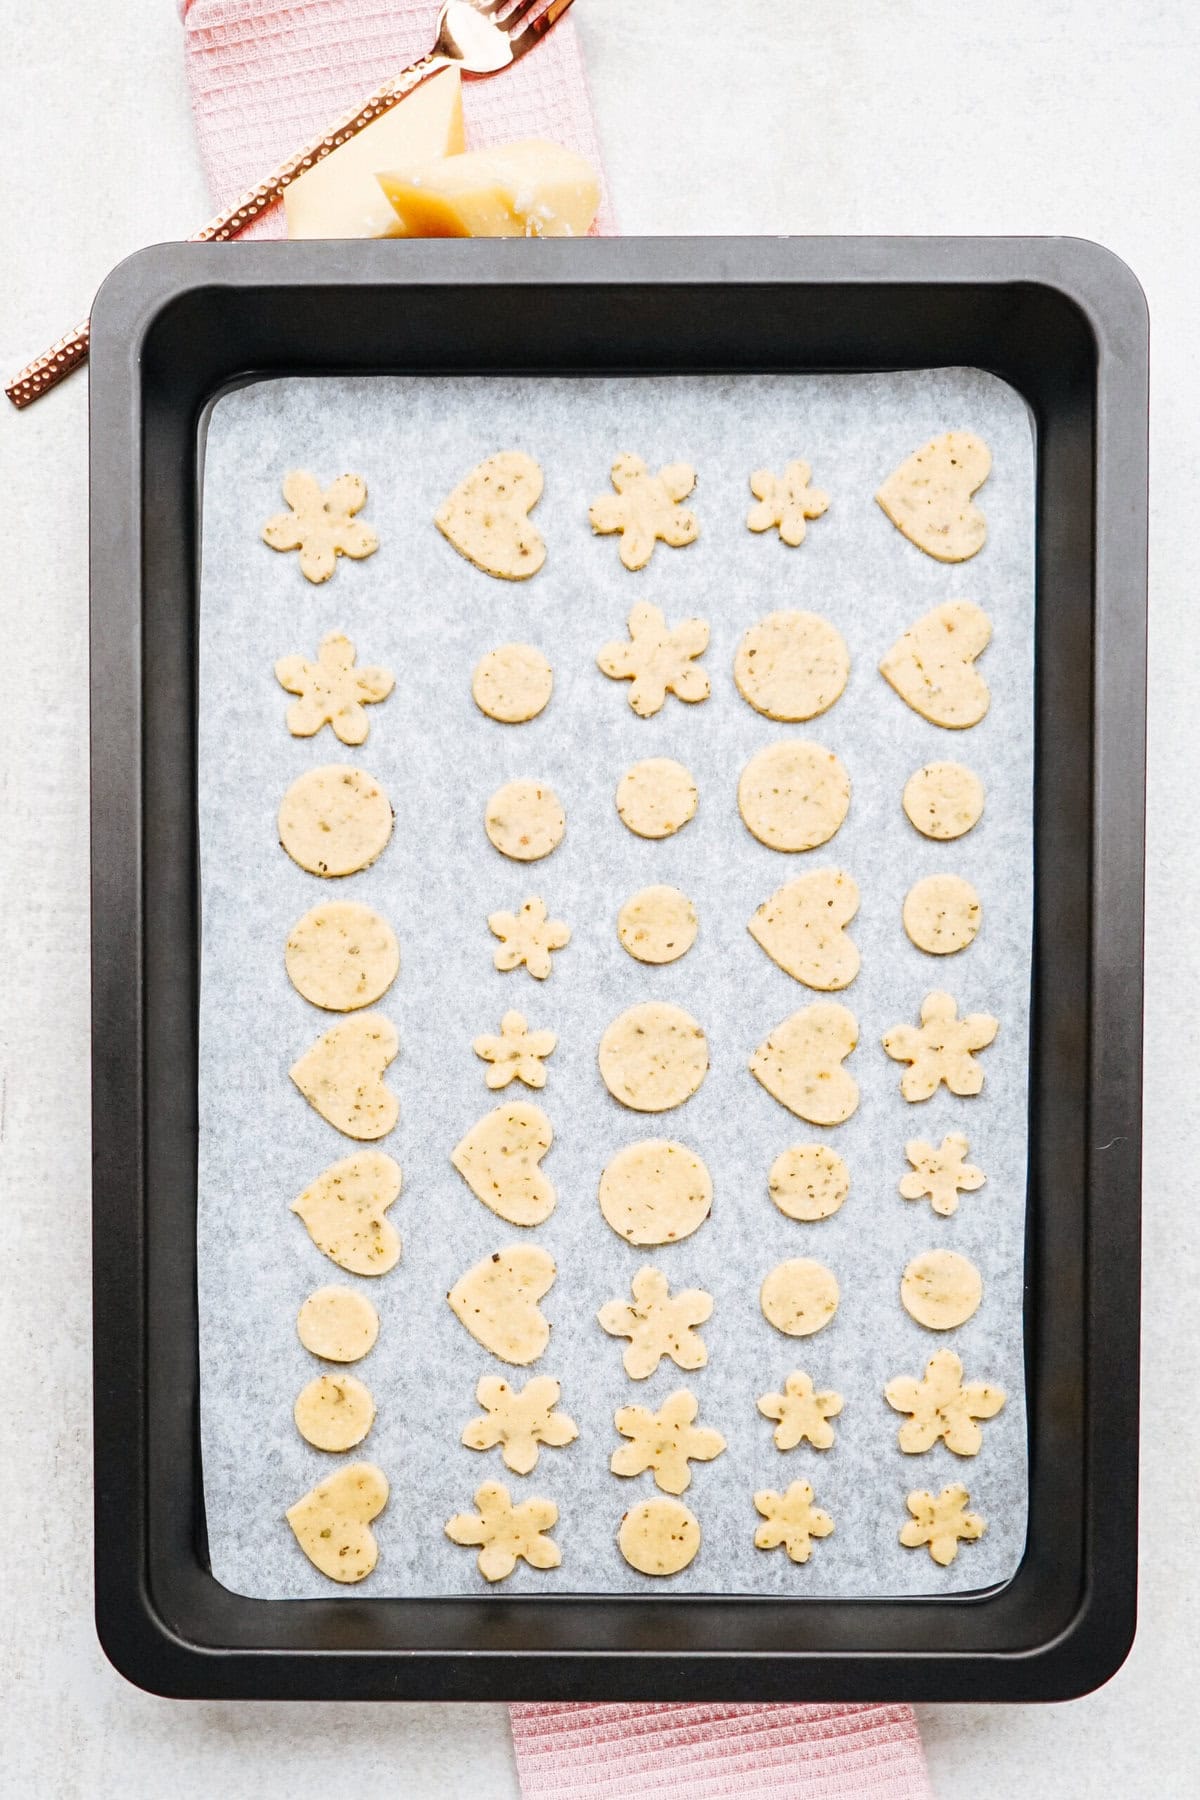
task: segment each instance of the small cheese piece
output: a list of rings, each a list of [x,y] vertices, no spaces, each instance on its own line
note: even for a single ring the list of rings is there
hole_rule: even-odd
[[[390,234],[405,237],[436,237],[579,236],[588,233],[600,202],[597,175],[585,158],[565,148],[540,140],[527,140],[423,163],[396,164],[376,177],[395,214],[398,228]]]
[[[459,70],[451,67],[429,78],[390,110],[288,186],[284,195],[288,239],[377,238],[401,235],[395,213],[379,189],[375,176],[377,169],[413,164],[462,152],[465,147]]]

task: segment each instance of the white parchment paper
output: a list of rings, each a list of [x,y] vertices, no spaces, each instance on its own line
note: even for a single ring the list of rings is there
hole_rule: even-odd
[[[541,1574],[521,1564],[497,1594],[653,1589],[621,1559],[614,1537],[624,1509],[657,1490],[610,1474],[614,1409],[691,1386],[729,1449],[694,1471],[685,1499],[703,1527],[700,1555],[665,1587],[692,1592],[873,1596],[976,1590],[1012,1576],[1025,1544],[1027,1489],[1022,1313],[1032,863],[1034,448],[1029,414],[1016,392],[977,370],[886,374],[577,380],[377,377],[263,380],[220,399],[206,433],[200,635],[199,806],[203,909],[198,1220],[204,1486],[212,1569],[228,1588],[261,1598],[334,1595],[285,1525],[284,1509],[344,1461],[309,1448],[291,1421],[295,1394],[323,1368],[297,1341],[295,1314],[309,1291],[330,1281],[364,1288],[383,1321],[377,1347],[353,1371],[372,1388],[379,1416],[356,1457],[378,1462],[392,1483],[377,1569],[357,1593],[440,1596],[484,1591],[473,1553],[450,1544],[442,1526],[489,1477],[557,1502],[562,1568]],[[401,975],[379,1006],[398,1026],[400,1123],[383,1145],[404,1168],[404,1191],[390,1214],[406,1244],[399,1267],[375,1282],[348,1276],[318,1253],[288,1202],[352,1145],[305,1104],[286,1071],[336,1016],[317,1011],[288,984],[282,954],[289,927],[314,903],[332,898],[366,901],[390,918],[402,946]],[[745,928],[758,903],[799,872],[833,864],[859,882],[861,975],[839,999],[858,1016],[860,1107],[847,1124],[822,1133],[787,1112],[748,1075],[747,1058],[773,1027],[815,998],[764,955]],[[534,1098],[552,1120],[556,1212],[530,1236],[555,1256],[551,1346],[531,1371],[509,1371],[471,1340],[444,1301],[462,1271],[525,1235],[481,1206],[449,1164],[450,1149],[501,1097]],[[904,540],[873,501],[874,488],[908,452],[949,427],[979,432],[992,448],[986,549],[964,567],[941,566]],[[549,548],[543,572],[522,585],[491,580],[457,555],[431,524],[437,503],[483,455],[515,446],[541,461],[546,490],[535,516]],[[848,689],[830,713],[804,726],[773,725],[738,697],[731,662],[746,625],[776,608],[811,608],[837,623],[854,658]],[[896,635],[936,604],[963,596],[992,617],[989,715],[966,733],[940,731],[903,704],[876,671]],[[383,781],[397,814],[391,845],[372,869],[324,883],[295,866],[276,841],[280,796],[303,770],[339,760],[356,762]],[[833,748],[851,772],[853,804],[835,840],[806,856],[779,855],[750,837],[736,809],[738,771],[758,748],[793,732]],[[698,1094],[671,1114],[634,1115],[610,1099],[595,1067],[598,1037],[618,1011],[651,997],[680,1003],[706,1028],[712,1067]],[[595,1197],[602,1166],[625,1143],[674,1136],[701,1153],[716,1184],[712,1217],[685,1243],[634,1250],[604,1224]],[[316,588],[259,537],[289,467],[364,476],[380,551]],[[616,452],[696,465],[700,540],[631,575],[586,519]],[[273,665],[336,629],[397,676],[361,750],[289,736]],[[594,660],[639,598],[710,622],[710,700],[641,720]],[[906,1105],[880,1037],[938,987],[1001,1021],[981,1097]],[[948,1346],[1009,1397],[976,1459],[902,1455],[883,1385]],[[594,1314],[647,1262],[714,1295],[706,1369],[688,1377],[670,1363],[636,1384]],[[554,1374],[580,1437],[523,1479],[459,1443],[481,1374]],[[566,840],[546,862],[522,867],[494,852],[482,829],[488,795],[521,775],[549,780],[567,810]],[[470,697],[471,670],[485,650],[512,639],[540,644],[554,664],[555,694],[539,719],[513,728],[482,717]],[[984,1303],[959,1331],[927,1333],[901,1309],[897,1285],[908,1258],[934,1245],[961,1250],[983,1271]],[[674,839],[644,842],[618,821],[613,790],[627,766],[651,754],[678,757],[699,781],[699,814]],[[981,893],[985,922],[973,946],[953,958],[926,957],[903,934],[900,904],[914,879],[942,870],[966,875]],[[939,846],[914,832],[899,803],[909,773],[938,757],[966,761],[988,790],[984,820],[965,840]],[[701,932],[688,956],[660,969],[635,963],[617,942],[615,916],[630,893],[657,881],[677,884],[696,902]],[[833,502],[797,551],[745,529],[750,470],[804,456]],[[768,1199],[767,1171],[780,1150],[820,1138],[847,1158],[853,1189],[840,1212],[818,1225],[789,1221]],[[899,1196],[905,1140],[962,1130],[988,1181],[947,1220]],[[988,1530],[945,1571],[897,1542],[907,1491],[964,1480]],[[780,1336],[759,1311],[759,1283],[781,1259],[814,1256],[836,1272],[842,1300],[832,1324],[808,1340]],[[491,1095],[470,1042],[512,1006],[559,1035],[545,1090]],[[778,1452],[754,1402],[799,1367],[846,1398],[833,1450]],[[538,893],[574,933],[546,983],[495,971],[486,916]],[[755,1549],[753,1491],[807,1477],[837,1526],[804,1567]]]

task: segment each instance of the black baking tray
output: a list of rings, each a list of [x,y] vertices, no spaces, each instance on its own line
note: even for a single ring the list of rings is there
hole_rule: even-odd
[[[1096,245],[1065,239],[679,239],[174,246],[145,250],[111,274],[94,306],[91,363],[93,1002],[96,1618],[105,1651],[131,1681],[166,1696],[303,1699],[1058,1700],[1094,1689],[1120,1665],[1133,1639],[1136,1581],[1147,400],[1147,318],[1141,289],[1124,264]],[[198,916],[195,717],[200,473],[206,408],[223,389],[256,375],[331,372],[666,373],[894,369],[978,365],[1014,385],[1032,408],[1037,438],[1035,911],[1026,1305],[1031,1491],[1027,1553],[1010,1582],[970,1596],[873,1600],[640,1596],[252,1601],[219,1586],[207,1560],[199,1434],[196,1251]]]

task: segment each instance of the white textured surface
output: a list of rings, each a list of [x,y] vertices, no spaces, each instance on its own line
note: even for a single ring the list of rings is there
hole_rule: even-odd
[[[946,1800],[1003,1800],[1050,1792],[1065,1800],[1111,1791],[1138,1799],[1188,1793],[1200,1752],[1192,1481],[1198,1458],[1196,1419],[1178,1400],[1198,1391],[1197,1231],[1191,1172],[1200,1151],[1200,1109],[1193,1063],[1200,1046],[1196,682],[1200,629],[1194,499],[1200,475],[1200,376],[1195,357],[1195,172],[1200,163],[1200,41],[1191,0],[1145,8],[1124,0],[1015,0],[1006,8],[965,8],[959,0],[858,0],[857,5],[581,0],[578,8],[618,212],[624,231],[1069,232],[1100,239],[1129,260],[1148,290],[1155,332],[1152,540],[1151,749],[1143,1582],[1141,1636],[1126,1667],[1103,1692],[1065,1708],[922,1708],[935,1789]],[[0,1363],[9,1377],[0,1448],[0,1505],[21,1528],[0,1534],[2,1789],[36,1800],[158,1799],[282,1800],[300,1785],[335,1800],[365,1792],[432,1800],[469,1791],[496,1800],[516,1793],[502,1709],[178,1706],[133,1693],[104,1665],[90,1626],[87,1201],[85,387],[79,378],[26,415],[0,411],[0,512],[10,536],[0,588],[8,679],[0,728],[1,1219],[4,1231]],[[8,251],[0,300],[0,365],[7,372],[80,316],[105,269],[137,244],[189,230],[206,212],[183,86],[171,0],[0,1],[6,71],[0,203]],[[50,1267],[69,1275],[65,1305],[43,1287]],[[704,49],[698,28],[711,21],[716,49]]]

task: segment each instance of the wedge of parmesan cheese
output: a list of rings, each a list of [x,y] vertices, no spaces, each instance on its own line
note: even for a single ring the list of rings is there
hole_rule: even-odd
[[[587,233],[599,204],[598,176],[585,158],[567,149],[541,140],[528,140],[405,167],[394,165],[376,177],[393,210],[399,229],[391,235],[421,237],[577,236]]]

